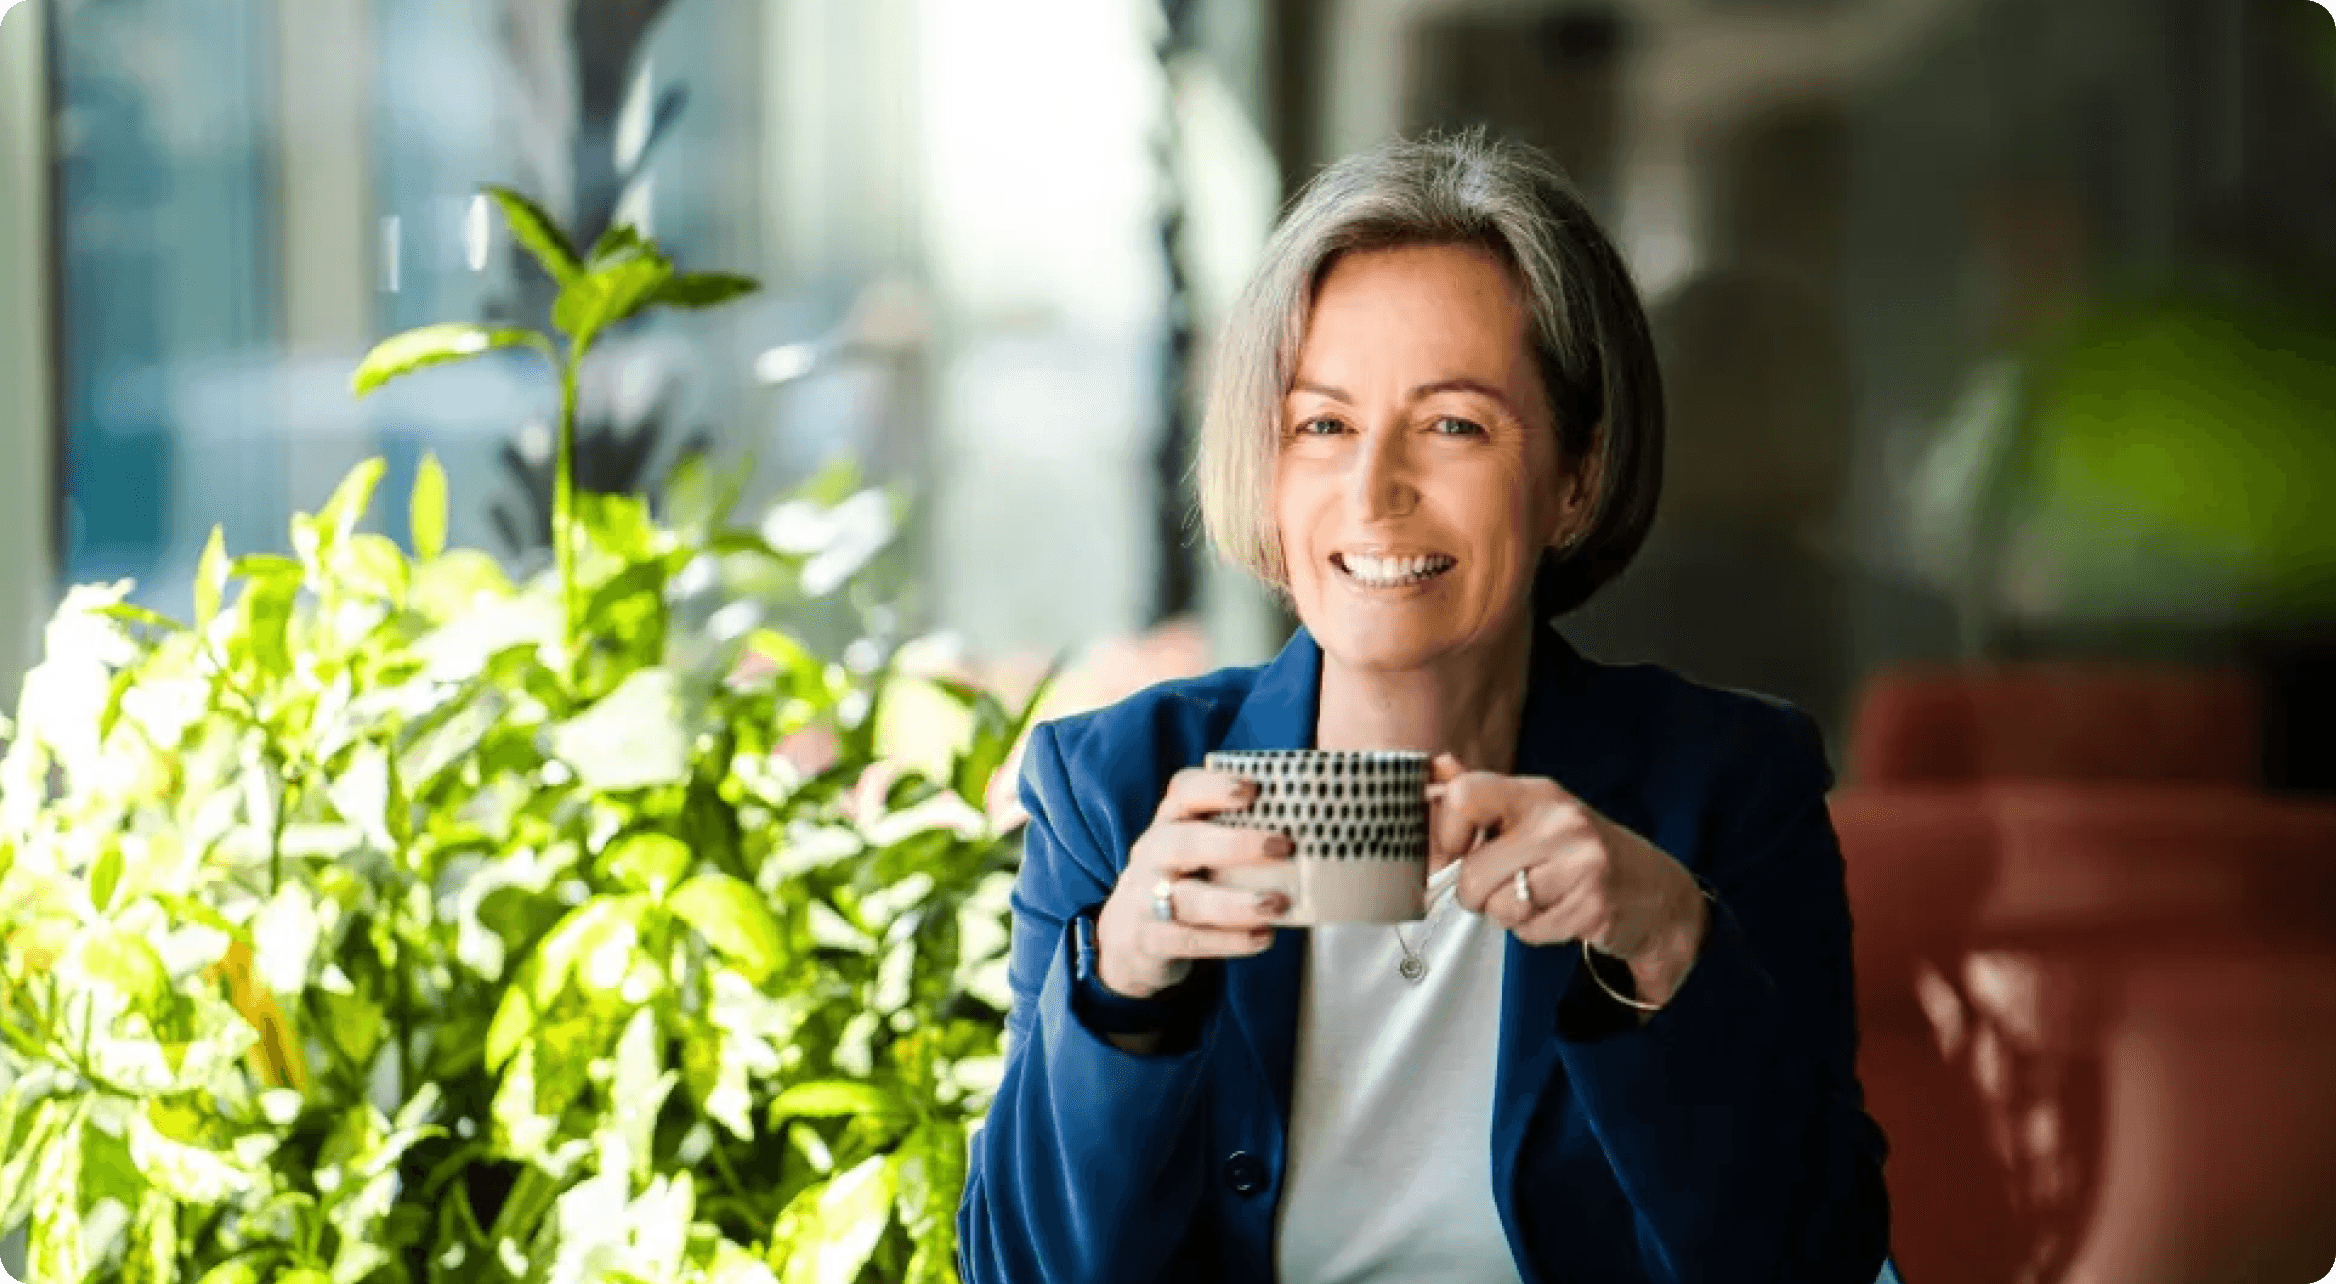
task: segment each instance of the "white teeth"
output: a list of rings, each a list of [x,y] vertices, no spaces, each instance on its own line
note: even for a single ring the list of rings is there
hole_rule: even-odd
[[[1393,586],[1425,579],[1449,569],[1453,559],[1439,556],[1422,556],[1402,558],[1385,558],[1366,555],[1342,555],[1341,559],[1350,577],[1362,583],[1378,587]]]

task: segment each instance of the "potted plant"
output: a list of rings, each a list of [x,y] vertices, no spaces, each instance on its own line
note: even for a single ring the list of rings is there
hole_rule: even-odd
[[[321,1283],[947,1280],[968,1135],[997,1073],[1006,910],[1017,842],[983,807],[1030,714],[966,684],[827,663],[778,631],[760,628],[681,665],[666,606],[677,575],[706,558],[798,569],[811,557],[728,522],[735,497],[701,473],[658,521],[639,497],[577,493],[571,473],[575,372],[605,329],[650,306],[710,306],[752,287],[740,277],[678,273],[653,244],[620,227],[584,253],[515,193],[494,192],[517,234],[561,286],[553,333],[447,324],[389,339],[358,370],[360,392],[422,366],[512,346],[543,351],[562,375],[555,569],[521,584],[480,551],[444,548],[448,479],[426,460],[411,496],[412,551],[360,528],[382,470],[365,464],[291,530],[294,556],[228,555],[216,533],[199,566],[192,619],[170,621],[126,602],[126,585],[75,588],[55,617],[0,759],[0,1232],[27,1232],[26,1279]],[[958,711],[939,758],[922,770],[885,765],[883,706],[912,687]]]

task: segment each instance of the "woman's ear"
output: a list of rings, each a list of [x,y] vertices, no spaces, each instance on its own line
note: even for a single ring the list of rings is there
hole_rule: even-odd
[[[1562,553],[1587,537],[1595,517],[1605,454],[1603,446],[1605,428],[1602,422],[1593,435],[1591,448],[1584,457],[1565,470],[1559,488],[1557,517],[1548,546],[1552,551]]]

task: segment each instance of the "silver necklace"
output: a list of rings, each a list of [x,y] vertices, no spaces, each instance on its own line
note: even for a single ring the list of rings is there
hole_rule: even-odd
[[[1401,925],[1395,926],[1394,932],[1401,955],[1396,972],[1406,982],[1417,985],[1426,977],[1429,967],[1425,952],[1433,938],[1445,911],[1456,898],[1452,889],[1458,870],[1457,862],[1448,867],[1439,884],[1431,883],[1429,889],[1434,898],[1425,920],[1425,929],[1416,947],[1405,936]]]

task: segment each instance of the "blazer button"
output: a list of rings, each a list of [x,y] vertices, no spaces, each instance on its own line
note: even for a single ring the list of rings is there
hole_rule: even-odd
[[[1236,1194],[1246,1197],[1255,1195],[1264,1189],[1268,1180],[1266,1165],[1257,1156],[1245,1151],[1236,1151],[1227,1158],[1224,1165],[1224,1176],[1228,1185]]]

